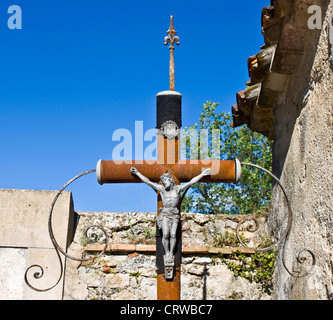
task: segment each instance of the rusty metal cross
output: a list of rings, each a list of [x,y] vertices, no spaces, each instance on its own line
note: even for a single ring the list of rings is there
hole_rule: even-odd
[[[179,44],[179,37],[175,36],[176,32],[173,25],[173,16],[171,16],[171,21],[169,30],[167,31],[168,35],[165,39],[165,44],[170,43],[170,63],[169,74],[170,84],[169,91],[165,91],[157,94],[157,128],[159,133],[157,139],[157,161],[106,161],[100,160],[97,165],[96,172],[99,184],[110,183],[142,183],[138,176],[132,173],[131,168],[134,167],[144,176],[148,178],[150,182],[161,183],[161,176],[167,172],[171,173],[177,185],[191,181],[194,177],[199,176],[204,168],[211,168],[211,175],[203,177],[199,182],[212,183],[237,183],[240,176],[240,163],[236,160],[213,160],[209,161],[191,160],[180,160],[180,133],[179,129],[181,126],[181,103],[182,95],[175,91],[174,44]],[[179,223],[177,231],[177,242],[174,253],[174,270],[171,278],[166,276],[167,268],[166,270],[163,257],[164,253],[161,230],[157,227],[156,238],[157,293],[158,300],[180,300],[180,271],[182,251],[182,234],[181,223]],[[158,193],[157,204],[157,216],[163,207],[163,205],[160,192]],[[178,210],[180,210],[181,200],[178,205]]]

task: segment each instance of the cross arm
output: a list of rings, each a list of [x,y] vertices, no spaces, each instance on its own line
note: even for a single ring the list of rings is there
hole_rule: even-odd
[[[174,164],[164,164],[157,161],[106,161],[100,160],[97,164],[96,173],[99,184],[112,183],[142,183],[142,180],[138,177],[132,174],[131,169],[134,166],[142,175],[146,177],[152,182],[158,183],[162,175],[170,170],[180,183],[185,183],[190,181],[195,177],[201,174],[204,168],[209,168],[211,172],[211,175],[203,177],[199,182],[218,183],[238,183],[241,175],[240,162],[237,160],[213,160],[209,161],[191,160],[181,160]]]

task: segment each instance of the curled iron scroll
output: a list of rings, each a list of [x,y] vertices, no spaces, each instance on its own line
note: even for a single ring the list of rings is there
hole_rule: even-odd
[[[94,232],[89,236],[88,231],[94,228],[101,230],[105,236],[105,245],[103,249],[99,255],[86,259],[82,259],[73,257],[69,255],[61,248],[57,242],[53,232],[52,224],[52,220],[53,210],[56,203],[58,199],[61,194],[71,183],[80,178],[90,173],[96,172],[96,170],[90,170],[85,172],[78,175],[69,181],[59,190],[52,203],[50,209],[48,223],[48,227],[49,235],[57,255],[59,260],[60,266],[60,274],[58,279],[55,284],[48,288],[44,289],[40,289],[33,286],[29,283],[28,276],[29,271],[34,268],[39,269],[32,275],[36,279],[41,279],[44,275],[44,271],[43,267],[37,264],[32,265],[26,269],[25,276],[24,276],[26,284],[32,289],[38,292],[45,292],[50,290],[54,288],[60,281],[63,275],[64,267],[61,259],[60,252],[66,257],[72,260],[84,262],[86,261],[90,261],[104,254],[107,248],[109,243],[109,239],[106,230],[102,227],[98,225],[92,225],[88,227],[85,231],[85,236],[89,242],[95,241],[97,236]]]
[[[288,273],[292,276],[296,278],[302,278],[307,276],[312,272],[314,268],[316,263],[316,259],[314,253],[307,249],[302,249],[296,253],[296,258],[297,262],[301,264],[308,260],[303,253],[307,253],[310,254],[312,260],[312,264],[310,269],[305,273],[301,275],[292,273],[287,267],[285,261],[284,255],[288,238],[290,234],[292,224],[293,214],[290,202],[288,197],[286,191],[281,182],[276,176],[266,169],[254,164],[246,163],[241,162],[241,165],[246,166],[252,167],[261,170],[269,175],[274,179],[281,189],[285,197],[288,208],[288,219],[286,228],[283,231],[279,240],[274,244],[268,247],[260,249],[249,248],[242,240],[239,233],[240,231],[240,227],[246,222],[251,222],[247,227],[247,231],[252,232],[256,232],[259,228],[259,224],[258,220],[254,217],[247,217],[241,220],[238,224],[236,230],[236,235],[238,240],[243,247],[253,250],[256,252],[266,252],[278,247],[283,242],[284,242],[282,250],[282,261],[283,265]]]

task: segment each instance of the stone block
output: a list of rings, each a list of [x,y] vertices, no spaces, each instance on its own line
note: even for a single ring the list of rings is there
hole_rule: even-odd
[[[124,289],[128,287],[130,283],[130,275],[128,274],[109,274],[111,275],[107,275],[107,285],[109,288]]]
[[[27,255],[27,249],[21,248],[11,249],[13,248],[0,248],[0,275],[1,273],[0,282],[0,300],[22,300],[24,296],[24,284],[23,277],[25,272]],[[22,277],[18,277],[19,274]]]
[[[274,72],[286,74],[292,75],[299,63],[302,57],[302,53],[295,53],[287,51],[279,50],[276,54],[274,60],[273,66],[272,67],[272,71]]]
[[[197,267],[193,267],[189,268],[188,273],[194,275],[199,276],[203,276],[205,272],[205,266],[195,266]]]
[[[228,228],[230,228],[236,230],[238,223],[228,219],[225,223],[225,227]]]
[[[48,227],[48,221],[50,208],[53,200],[57,193],[56,191],[11,190],[0,189],[0,246],[5,247],[19,247],[54,248],[49,236]],[[63,192],[58,199],[53,212],[53,218],[52,222],[54,234],[59,245],[65,249],[70,239],[67,239],[73,235],[73,230],[69,233],[69,226],[73,224],[74,217],[72,200],[70,192]]]
[[[302,52],[304,50],[306,35],[308,31],[308,29],[301,29],[294,25],[290,23],[289,23],[284,26],[284,28],[281,39],[280,45],[280,49],[282,50]]]
[[[265,88],[266,89],[273,91],[280,92],[284,92],[284,91],[286,88],[289,78],[289,76],[285,74],[281,74],[273,72],[269,73],[268,73],[266,77]]]
[[[0,258],[1,262],[0,276],[1,290],[0,299],[37,300],[61,300],[63,296],[64,276],[61,277],[61,266],[49,235],[48,227],[49,213],[52,202],[57,193],[56,191],[10,190],[3,189],[0,192]],[[57,242],[65,251],[73,237],[75,220],[71,192],[64,192],[59,198],[54,208],[52,221],[54,234]],[[31,268],[27,274],[27,280],[33,287],[43,290],[56,285],[53,289],[43,292],[34,291],[25,282],[26,269],[33,265],[38,265],[43,268],[44,274],[37,279],[34,275],[43,271],[38,267]],[[63,265],[65,257],[61,256]]]

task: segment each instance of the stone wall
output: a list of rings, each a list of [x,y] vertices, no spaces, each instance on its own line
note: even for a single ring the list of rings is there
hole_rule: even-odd
[[[47,299],[58,300],[91,300],[95,299],[130,300],[157,300],[157,288],[155,254],[155,213],[144,213],[74,212],[71,192],[63,192],[54,206],[52,221],[54,235],[58,245],[74,259],[65,258],[61,253],[61,261],[65,271],[61,274],[61,266],[49,235],[48,223],[51,204],[58,191],[8,190],[0,190],[0,261],[0,298],[4,300],[10,299],[19,300],[43,300]],[[183,263],[181,269],[181,300],[226,300],[230,299],[259,300],[271,299],[270,293],[262,283],[252,282],[240,276],[236,276],[230,267],[231,262],[235,267],[241,265],[240,257],[249,263],[255,251],[240,247],[235,235],[235,230],[240,220],[240,216],[220,215],[214,216],[182,213],[183,240]],[[263,214],[259,219],[262,227],[255,233],[248,232],[245,223],[241,229],[241,237],[247,238],[249,247],[256,247],[266,239],[267,233],[265,229],[267,217]],[[107,252],[100,254],[104,245],[106,233],[110,238]],[[28,283],[41,291],[33,291],[24,280],[26,272],[30,266],[34,266],[27,273]],[[90,228],[86,235],[85,230],[92,225],[100,225],[105,229],[105,233],[96,228]],[[89,243],[90,236],[96,235],[93,244]],[[41,277],[34,278],[37,271]],[[43,275],[37,264],[43,268]]]
[[[87,299],[138,300],[156,300],[157,296],[155,253],[142,253],[129,250],[123,253],[107,252],[92,261],[82,262],[68,260],[67,262],[64,299],[83,300]],[[200,254],[196,255],[184,255],[181,272],[181,300],[229,300],[233,299],[256,300],[271,299],[260,284],[236,276],[227,266],[225,262],[233,258],[229,255],[222,256],[218,254]],[[85,252],[87,241],[83,234],[87,227],[98,224],[102,225],[111,237],[110,244],[122,244],[125,251],[127,243],[129,248],[134,244],[140,244],[151,245],[155,243],[154,237],[155,231],[155,214],[149,213],[93,213],[81,212],[79,221],[74,240],[69,249],[69,254],[75,257],[91,257],[93,252]],[[240,217],[219,215],[214,217],[198,214],[184,214],[182,216],[183,240],[183,247],[204,245],[210,248],[224,241],[223,249],[227,250],[239,245],[235,239],[235,229]],[[265,235],[262,229],[255,235],[246,232],[242,233],[251,240],[249,245],[257,246],[258,240]],[[100,241],[103,242],[104,235],[96,229]],[[238,260],[233,260],[236,264]]]
[[[305,278],[296,278],[290,275],[282,266],[280,258],[275,273],[274,299],[333,299],[333,252],[332,248],[333,240],[333,147],[333,90],[332,47],[329,41],[329,19],[332,15],[332,8],[329,8],[322,29],[309,31],[304,45],[303,54],[289,84],[284,99],[278,102],[274,109],[275,124],[274,163],[274,173],[280,177],[290,198],[294,215],[292,230],[285,255],[288,268],[294,275],[299,275],[306,271],[311,261],[309,254],[304,253],[308,261],[300,265],[296,260],[295,255],[299,250],[306,248],[312,251],[316,256],[316,266],[311,275]],[[286,219],[287,206],[279,189],[276,185],[273,191],[272,213],[269,220],[270,227],[277,235]],[[321,8],[326,12],[327,2]],[[304,28],[306,28],[306,20],[304,20]]]

